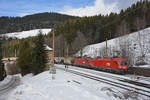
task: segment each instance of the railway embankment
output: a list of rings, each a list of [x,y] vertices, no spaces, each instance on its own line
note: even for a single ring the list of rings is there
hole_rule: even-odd
[[[150,77],[150,68],[148,67],[131,67],[129,70],[130,75],[131,74],[143,76],[148,77]]]

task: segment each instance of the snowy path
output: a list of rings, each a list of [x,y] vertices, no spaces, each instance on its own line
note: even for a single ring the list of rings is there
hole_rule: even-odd
[[[8,76],[1,82],[0,83],[0,100],[5,100],[9,92],[14,89],[14,88],[20,84],[20,76],[16,75],[12,76]]]

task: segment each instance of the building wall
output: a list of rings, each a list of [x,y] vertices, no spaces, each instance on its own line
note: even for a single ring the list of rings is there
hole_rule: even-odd
[[[48,56],[48,61],[47,65],[46,70],[49,70],[50,64],[51,66],[52,58],[52,51],[46,51],[46,52]]]

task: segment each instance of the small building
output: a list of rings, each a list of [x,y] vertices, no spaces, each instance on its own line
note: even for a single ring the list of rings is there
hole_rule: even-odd
[[[48,57],[48,61],[46,70],[49,70],[49,66],[51,65],[52,59],[52,51],[53,53],[52,47],[51,49],[48,45],[44,44],[45,48],[45,52],[47,53]]]

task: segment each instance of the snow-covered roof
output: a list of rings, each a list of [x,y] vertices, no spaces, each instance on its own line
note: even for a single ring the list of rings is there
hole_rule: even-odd
[[[48,45],[44,44],[45,48],[45,50],[52,51],[52,47],[51,49]]]

